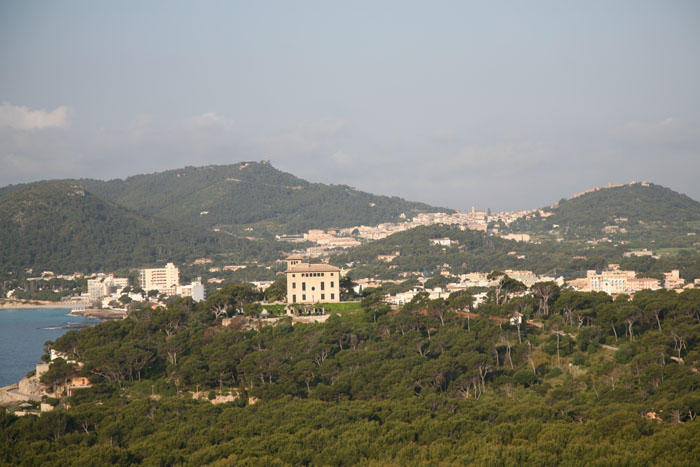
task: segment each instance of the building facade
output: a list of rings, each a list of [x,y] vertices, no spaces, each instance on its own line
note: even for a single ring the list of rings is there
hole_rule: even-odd
[[[589,281],[589,289],[592,291],[602,291],[611,294],[619,294],[627,292],[627,286],[628,274],[624,271],[615,270],[609,271],[604,271],[599,274],[594,270],[589,270],[587,273],[587,278]]]
[[[302,303],[306,304],[321,303],[336,303],[340,301],[340,290],[339,286],[340,276],[340,269],[331,265],[323,264],[310,264],[301,262],[301,258],[297,257],[290,257],[287,261],[288,265],[286,273],[287,283],[287,303]]]
[[[108,296],[123,289],[129,285],[129,278],[116,278],[111,274],[109,275],[100,275],[96,278],[88,279],[87,283],[88,293],[90,303],[94,303],[100,300],[104,297]]]
[[[636,271],[620,270],[618,264],[610,264],[606,270],[599,273],[594,270],[587,271],[587,275],[582,288],[580,284],[578,290],[587,291],[602,291],[611,294],[632,293],[644,290],[655,290],[660,288],[660,280],[652,278],[642,278],[636,277]],[[570,281],[569,284],[576,289],[575,281]]]
[[[198,302],[202,301],[206,298],[205,289],[201,281],[201,276],[196,279],[188,285],[177,286],[176,291],[177,295],[184,297],[191,297],[194,302]]]
[[[139,279],[142,288],[147,292],[152,290],[156,290],[160,293],[169,295],[173,295],[177,293],[177,287],[179,284],[179,269],[172,263],[168,263],[164,268],[142,269],[140,271]]]

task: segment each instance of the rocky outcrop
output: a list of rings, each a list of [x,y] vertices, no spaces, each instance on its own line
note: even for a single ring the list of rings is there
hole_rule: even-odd
[[[28,401],[41,401],[41,396],[37,394],[27,394],[20,392],[17,385],[11,385],[0,388],[0,405],[5,406],[10,406],[14,405],[19,402]]]
[[[24,394],[37,396],[41,396],[41,384],[39,380],[35,375],[30,377],[26,377],[21,380],[18,385],[18,392]]]

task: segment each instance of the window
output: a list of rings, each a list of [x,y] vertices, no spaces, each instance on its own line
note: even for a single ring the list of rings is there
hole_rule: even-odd
[[[332,301],[334,298],[334,293],[332,293],[330,295]]]
[[[325,300],[325,294],[321,294],[321,300]]]
[[[320,287],[320,288],[322,291],[325,290],[325,283],[322,281],[321,280]]]
[[[306,295],[304,294],[302,294],[302,301],[305,301],[306,299]]]
[[[330,283],[330,288],[333,288],[334,287],[334,283],[332,280]]]
[[[296,303],[296,295],[293,295],[292,298],[292,303]]]
[[[306,289],[306,283],[304,282],[300,283],[302,284],[302,291],[305,291]]]
[[[296,284],[294,281],[292,284],[292,289],[296,289]]]

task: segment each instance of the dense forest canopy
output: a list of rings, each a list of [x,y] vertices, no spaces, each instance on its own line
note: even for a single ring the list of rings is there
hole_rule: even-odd
[[[179,263],[206,255],[225,252],[234,259],[242,260],[253,258],[270,261],[279,257],[286,244],[267,240],[252,241],[197,228],[177,225],[169,221],[147,217],[94,196],[75,182],[56,182],[27,186],[0,197],[0,271],[12,271],[20,269],[50,270],[58,273],[89,272],[100,270],[112,271],[122,267],[135,267],[172,261]]]
[[[423,203],[410,202],[397,197],[379,196],[359,191],[347,186],[312,183],[276,169],[266,162],[244,162],[236,164],[219,166],[191,167],[106,181],[90,179],[73,180],[96,196],[149,216],[153,216],[184,224],[206,227],[219,226],[238,231],[248,225],[259,226],[258,230],[275,233],[299,233],[315,228],[347,227],[359,225],[375,225],[383,222],[398,221],[402,213],[410,216],[419,212],[451,211],[446,209],[433,207]],[[18,187],[5,187],[0,192],[14,190]]]
[[[264,325],[255,317],[256,292],[244,285],[229,286],[198,305],[183,299],[165,309],[133,311],[128,319],[67,333],[50,346],[85,364],[78,372],[89,377],[94,386],[59,402],[57,409],[40,417],[0,414],[0,459],[9,464],[53,463],[79,465],[83,463],[216,464],[417,464],[454,463],[547,465],[582,464],[694,465],[700,458],[698,415],[700,408],[700,291],[639,293],[632,299],[623,295],[614,300],[603,293],[578,293],[545,283],[534,286],[526,296],[503,275],[501,288],[491,289],[488,302],[473,311],[469,291],[433,301],[421,294],[400,310],[390,311],[381,301],[382,290],[368,291],[358,309],[330,317],[324,324]],[[251,317],[240,316],[233,327],[223,327],[216,313],[222,303]],[[63,381],[67,365],[58,358],[43,379],[48,384]],[[509,321],[517,310],[527,322]]]

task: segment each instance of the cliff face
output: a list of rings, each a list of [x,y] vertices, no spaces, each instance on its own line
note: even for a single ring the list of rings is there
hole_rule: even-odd
[[[35,375],[30,377],[26,377],[21,380],[18,385],[18,393],[34,396],[41,396],[41,384],[39,380]]]
[[[30,401],[40,402],[41,398],[38,380],[34,377],[30,378],[24,378],[20,383],[4,387],[0,389],[0,406],[12,406],[21,402]],[[33,391],[29,394],[22,391]],[[36,380],[34,382],[28,381],[32,379]]]

